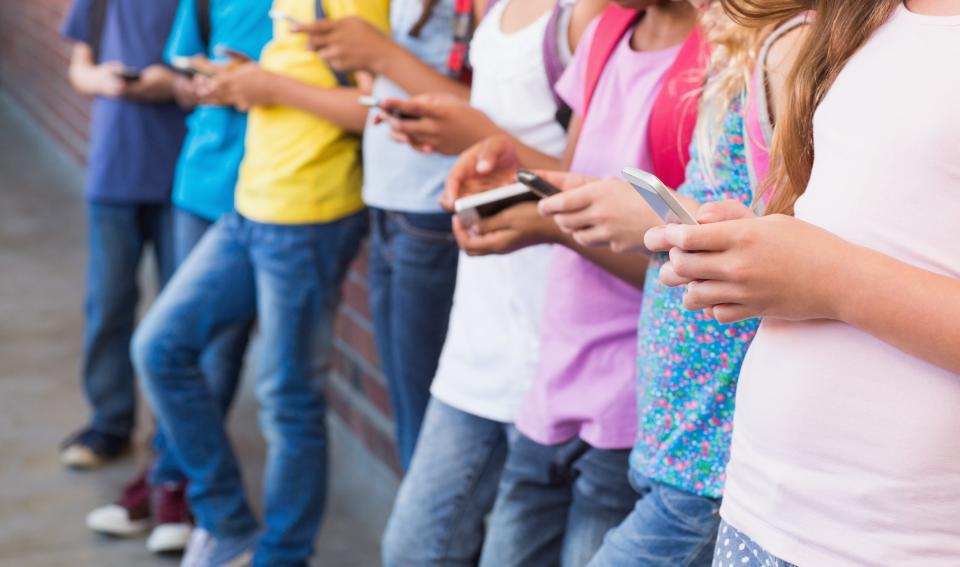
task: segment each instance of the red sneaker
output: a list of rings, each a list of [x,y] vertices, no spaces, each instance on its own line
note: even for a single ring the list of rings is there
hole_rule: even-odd
[[[149,529],[151,522],[150,490],[147,484],[147,473],[145,469],[139,476],[124,488],[120,498],[116,503],[98,508],[90,512],[85,520],[88,528],[96,532],[119,537],[130,537],[138,535]]]
[[[184,551],[189,541],[193,527],[192,518],[186,498],[186,483],[168,483],[157,487],[153,491],[153,519],[156,527],[152,530],[146,545],[149,552],[156,553],[167,553]]]

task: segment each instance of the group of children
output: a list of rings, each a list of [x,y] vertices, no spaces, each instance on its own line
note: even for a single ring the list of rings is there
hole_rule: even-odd
[[[960,210],[960,74],[960,3],[956,0],[809,1],[689,0],[76,0],[63,30],[75,43],[69,76],[77,91],[95,96],[88,181],[90,246],[84,381],[93,421],[64,443],[63,463],[89,469],[124,453],[135,421],[135,374],[156,417],[155,459],[114,504],[90,512],[88,526],[117,536],[150,532],[150,551],[185,550],[184,567],[306,565],[323,516],[327,466],[324,384],[333,342],[332,323],[346,271],[369,233],[369,299],[379,355],[389,388],[403,479],[381,546],[384,565],[580,566],[955,565],[960,557],[960,369],[958,217]],[[267,445],[260,521],[252,513],[225,425],[253,325],[259,337],[255,388]],[[522,202],[469,225],[449,212],[457,199],[514,182],[519,168],[532,169],[564,191],[536,202]],[[666,224],[619,175],[628,166],[651,172],[667,184],[700,224]],[[134,331],[137,266],[147,243],[156,254],[162,293]],[[168,64],[186,56],[195,76],[178,75]],[[357,101],[372,94],[379,106],[371,111]]]

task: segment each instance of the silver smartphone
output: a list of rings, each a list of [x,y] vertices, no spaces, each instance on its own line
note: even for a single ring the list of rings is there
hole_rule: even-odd
[[[484,218],[490,217],[518,203],[539,200],[539,196],[531,191],[530,188],[519,182],[461,198],[455,201],[454,206],[455,212],[465,226],[469,227],[477,223]]]
[[[699,224],[694,217],[683,205],[674,194],[661,180],[651,173],[635,168],[625,168],[621,171],[623,176],[648,204],[665,222],[695,225]]]

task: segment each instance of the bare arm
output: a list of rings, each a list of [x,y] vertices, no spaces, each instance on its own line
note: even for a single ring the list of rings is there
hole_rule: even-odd
[[[319,88],[285,77],[278,76],[275,85],[275,104],[292,107],[313,114],[331,122],[350,132],[362,133],[365,125],[368,110],[357,103],[357,98],[364,93],[358,88]]]
[[[68,75],[71,86],[79,93],[86,96],[122,96],[125,85],[118,75],[123,66],[118,62],[108,62],[98,65],[94,61],[92,48],[84,43],[75,43],[72,49]]]

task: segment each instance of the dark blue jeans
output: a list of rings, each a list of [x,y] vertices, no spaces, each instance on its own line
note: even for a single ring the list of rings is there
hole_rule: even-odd
[[[334,222],[306,225],[274,225],[258,223],[230,213],[213,226],[181,267],[138,330],[134,340],[134,359],[162,430],[190,481],[188,494],[198,525],[218,537],[250,536],[258,527],[245,496],[239,466],[226,434],[220,406],[199,365],[203,353],[224,330],[257,316],[262,344],[257,357],[256,393],[261,406],[260,423],[268,448],[263,485],[265,530],[258,542],[253,563],[258,566],[302,565],[311,554],[325,504],[327,462],[324,381],[329,366],[333,321],[343,279],[368,226],[364,212]]]
[[[435,374],[447,331],[455,284],[459,249],[452,235],[451,216],[445,213],[428,214],[406,213],[371,209],[372,236],[369,265],[369,295],[380,361],[387,381],[393,407],[398,452],[402,467],[406,470],[409,466],[430,396],[429,388]]]
[[[589,567],[710,567],[720,519],[719,514],[720,500],[698,495],[648,480],[631,470],[630,479],[639,496],[631,513],[622,523],[608,534]]]
[[[254,320],[247,320],[225,330],[217,337],[204,352],[200,361],[200,366],[211,390],[217,400],[222,415],[226,416],[234,398],[240,378],[244,357]],[[174,249],[177,266],[182,265],[188,256],[214,223],[180,208],[173,207],[173,220]],[[154,437],[155,459],[150,471],[150,485],[157,485],[169,482],[182,482],[187,479],[175,459],[172,451],[168,450],[168,443],[159,427]]]
[[[137,276],[146,244],[151,246],[156,260],[159,284],[163,287],[173,271],[174,256],[170,205],[116,204],[89,202],[88,207],[88,264],[83,365],[82,377],[85,393],[93,411],[91,427],[97,431],[123,437],[131,436],[136,420],[136,400],[134,371],[130,359],[130,342],[134,330],[139,291]]]
[[[480,563],[484,567],[502,567],[534,565],[559,565],[565,567],[581,567],[587,564],[600,546],[606,533],[621,522],[629,513],[636,497],[627,477],[629,450],[610,450],[594,448],[577,439],[553,446],[543,445],[521,435],[511,442],[492,515]]]

